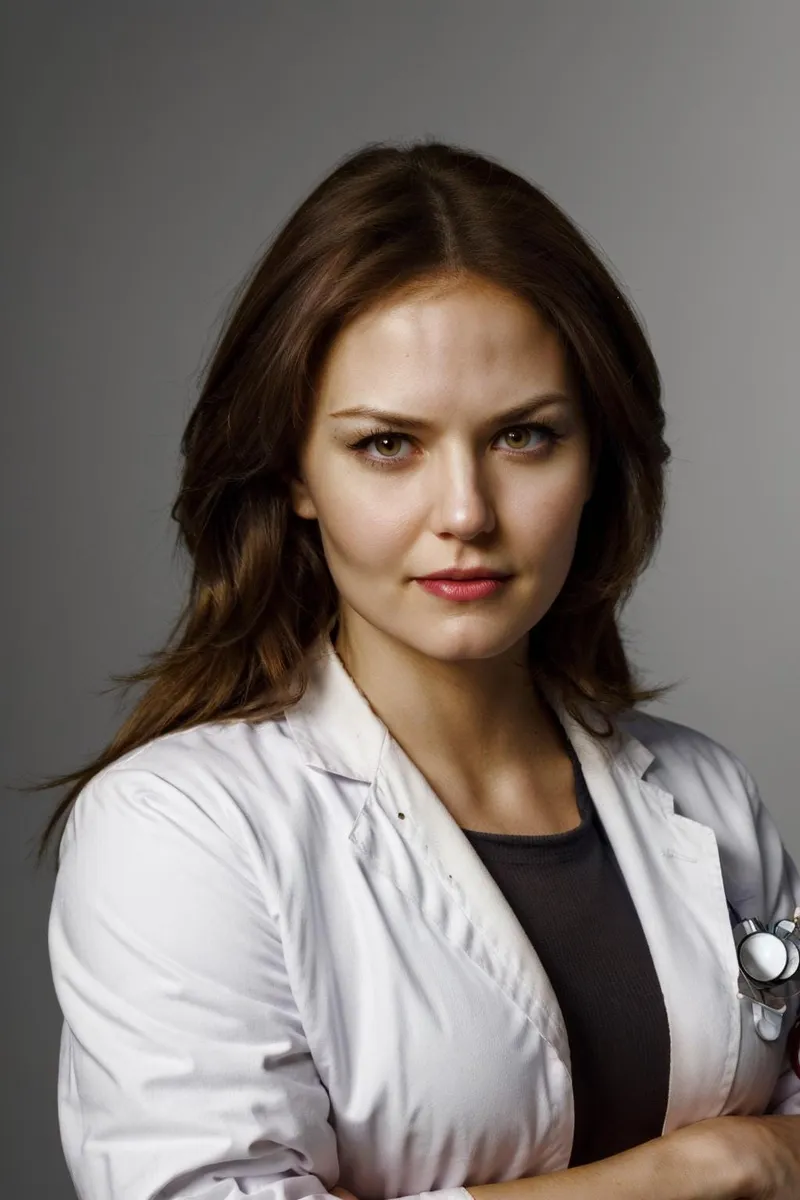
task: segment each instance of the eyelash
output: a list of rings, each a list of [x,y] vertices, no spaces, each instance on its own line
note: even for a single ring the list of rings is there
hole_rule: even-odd
[[[363,452],[379,437],[410,440],[411,436],[383,428],[375,428],[368,431],[365,435],[361,435],[354,441],[347,443],[347,447],[362,458],[367,464],[381,469],[394,467],[408,460],[404,458],[371,458]],[[565,435],[559,433],[550,425],[540,422],[529,422],[506,427],[498,436],[512,432],[523,431],[541,434],[547,439],[545,445],[533,449],[513,450],[507,451],[513,456],[536,456],[564,439]]]

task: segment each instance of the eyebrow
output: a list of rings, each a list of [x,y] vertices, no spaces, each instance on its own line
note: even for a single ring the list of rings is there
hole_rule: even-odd
[[[396,413],[371,407],[358,406],[337,411],[329,415],[333,418],[368,418],[392,425],[422,430],[430,429],[434,423],[408,414]],[[487,424],[507,424],[522,420],[548,405],[559,402],[573,405],[576,401],[572,396],[556,391],[534,397],[511,409],[491,417]]]

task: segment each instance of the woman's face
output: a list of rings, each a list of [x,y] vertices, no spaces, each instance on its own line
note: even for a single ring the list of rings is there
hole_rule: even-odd
[[[311,422],[298,458],[299,476],[292,484],[292,506],[300,517],[318,520],[326,560],[340,596],[342,629],[390,640],[437,660],[487,659],[517,649],[559,594],[572,561],[582,509],[591,492],[589,433],[556,336],[529,304],[492,284],[473,279],[422,295],[401,296],[361,316],[340,334],[326,361]],[[509,576],[488,595],[459,599],[427,589],[418,580],[432,573],[474,566]],[[555,435],[533,426],[543,422]]]

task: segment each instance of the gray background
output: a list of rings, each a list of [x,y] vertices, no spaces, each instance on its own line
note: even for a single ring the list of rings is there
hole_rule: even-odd
[[[496,156],[544,187],[603,248],[643,316],[664,376],[673,466],[663,549],[626,612],[635,652],[650,681],[686,679],[658,711],[707,731],[740,754],[753,772],[793,854],[800,856],[800,814],[796,785],[800,490],[798,459],[800,129],[800,5],[762,0],[551,0],[248,3],[239,0],[123,4],[20,0],[2,12],[4,308],[2,374],[3,604],[2,775],[12,785],[71,768],[103,745],[122,715],[106,688],[109,674],[134,668],[162,639],[177,607],[182,580],[168,515],[176,480],[177,446],[202,361],[232,289],[275,228],[341,156],[369,140],[436,134]],[[54,799],[7,791],[0,809],[0,878],[2,882],[2,1182],[4,1195],[72,1197],[58,1137],[55,1092],[60,1017],[50,983],[45,937],[52,879],[25,856]]]

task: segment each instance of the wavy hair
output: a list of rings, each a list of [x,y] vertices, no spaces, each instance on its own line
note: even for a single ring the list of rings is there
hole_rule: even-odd
[[[110,676],[115,685],[146,687],[108,746],[88,764],[30,789],[68,787],[38,841],[38,860],[87,781],[122,755],[161,735],[209,721],[269,720],[301,697],[307,685],[308,650],[335,622],[339,598],[324,557],[317,523],[295,517],[288,485],[309,418],[321,366],[334,340],[350,321],[395,293],[471,276],[486,278],[528,301],[555,331],[578,386],[590,433],[596,486],[584,508],[570,571],[558,597],[530,633],[530,669],[558,691],[569,712],[597,737],[611,737],[614,715],[674,688],[675,683],[647,688],[637,679],[623,644],[617,619],[639,575],[649,563],[662,533],[667,447],[659,372],[642,325],[598,250],[546,193],[496,161],[461,146],[425,139],[407,144],[371,143],[340,161],[289,217],[238,291],[201,378],[200,393],[182,436],[180,485],[171,512],[192,567],[188,595],[163,648],[147,655],[147,665],[131,674]],[[587,702],[604,717],[605,729],[590,728],[582,711]]]

